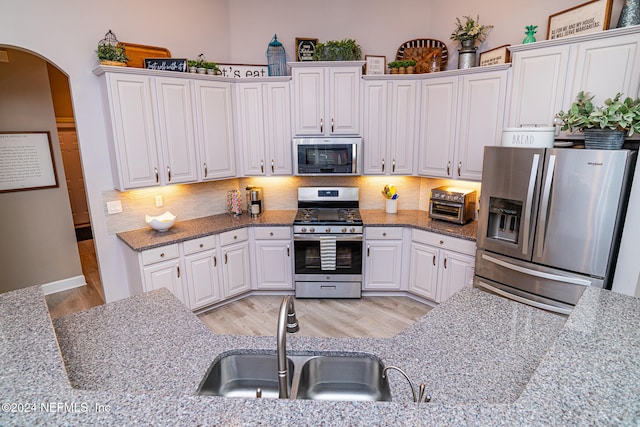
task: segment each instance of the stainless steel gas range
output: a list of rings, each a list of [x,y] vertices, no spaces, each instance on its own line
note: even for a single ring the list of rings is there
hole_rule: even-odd
[[[294,221],[295,286],[297,298],[360,298],[362,283],[363,227],[359,209],[359,189],[355,187],[299,187],[298,192],[298,212]]]

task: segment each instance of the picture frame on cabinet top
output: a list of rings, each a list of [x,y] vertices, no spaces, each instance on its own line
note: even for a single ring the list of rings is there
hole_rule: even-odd
[[[370,55],[365,55],[365,66],[364,75],[384,75],[386,71],[386,56]]]
[[[508,48],[511,45],[507,44],[480,53],[479,58],[479,66],[484,66],[511,63],[510,52]]]
[[[549,16],[547,34],[547,40],[554,39],[603,31],[608,29],[611,15],[613,0],[593,0],[582,4],[562,11]]]
[[[316,46],[318,43],[318,38],[295,38],[296,54],[296,62],[302,62],[313,61],[314,54]]]

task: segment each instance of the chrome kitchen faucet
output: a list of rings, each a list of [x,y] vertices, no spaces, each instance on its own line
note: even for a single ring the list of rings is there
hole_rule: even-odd
[[[288,400],[289,396],[288,383],[287,379],[288,375],[286,348],[286,333],[295,333],[299,331],[299,326],[296,317],[293,296],[288,295],[283,298],[279,312],[277,332],[277,350],[278,372],[278,378],[279,398]]]

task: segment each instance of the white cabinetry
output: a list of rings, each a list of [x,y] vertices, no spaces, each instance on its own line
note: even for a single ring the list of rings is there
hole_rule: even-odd
[[[150,291],[162,288],[166,288],[172,292],[180,301],[187,304],[187,299],[184,294],[183,289],[182,265],[178,243],[165,246],[144,251],[140,253],[140,262],[142,267],[143,287],[143,291]]]
[[[414,167],[416,136],[417,84],[415,80],[364,80],[364,115],[363,136],[365,148],[364,155],[364,174],[390,174],[409,175],[413,174]]]
[[[508,125],[514,127],[524,125],[538,125],[551,126],[556,113],[561,110],[567,110],[580,91],[590,92],[595,95],[594,104],[601,105],[605,99],[615,96],[618,91],[628,96],[636,96],[640,83],[640,27],[630,27],[581,36],[545,41],[530,45],[523,45],[511,47],[513,59],[513,81],[511,103],[509,109]]]
[[[243,83],[237,84],[237,111],[240,146],[242,150],[242,158],[244,175],[248,176],[277,175],[293,175],[292,160],[290,90],[290,81],[277,82]]]
[[[363,289],[370,291],[397,291],[401,290],[402,268],[403,228],[399,227],[365,227],[365,257],[364,280]]]
[[[298,136],[315,136],[356,135],[360,134],[360,84],[363,61],[340,61],[325,63],[316,62],[312,63],[303,62],[289,63],[292,69],[293,95],[293,109],[294,133]]]
[[[216,248],[216,236],[212,235],[183,242],[183,250],[185,257],[185,266],[187,281],[189,308],[195,310],[217,302],[222,300],[222,290],[220,284],[220,275],[217,255],[215,250]]]
[[[425,298],[433,300],[438,303],[444,301],[456,292],[467,286],[472,286],[474,270],[474,264],[475,242],[460,239],[415,229],[412,232],[412,240],[410,250],[409,292]]]
[[[419,146],[419,174],[424,176],[474,180],[481,180],[484,146],[500,145],[503,126],[509,65],[492,66],[490,70],[475,70],[456,76],[427,78],[421,84],[421,96]]]
[[[256,288],[259,290],[294,290],[293,275],[292,238],[291,227],[254,227],[255,245]]]
[[[203,80],[197,80],[192,82],[194,88],[196,116],[196,132],[199,149],[199,165],[198,169],[199,179],[203,181],[232,177],[236,177],[235,150],[233,124],[231,83]]]
[[[223,262],[223,283],[224,289],[223,298],[228,298],[251,290],[250,262],[248,232],[248,228],[243,228],[222,233],[220,235],[221,254]]]

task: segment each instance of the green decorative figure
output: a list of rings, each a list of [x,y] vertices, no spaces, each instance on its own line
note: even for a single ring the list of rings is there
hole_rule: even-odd
[[[536,25],[529,25],[525,27],[526,31],[525,32],[526,36],[523,41],[522,43],[525,44],[532,43],[536,42],[535,34],[537,31],[538,26]]]

